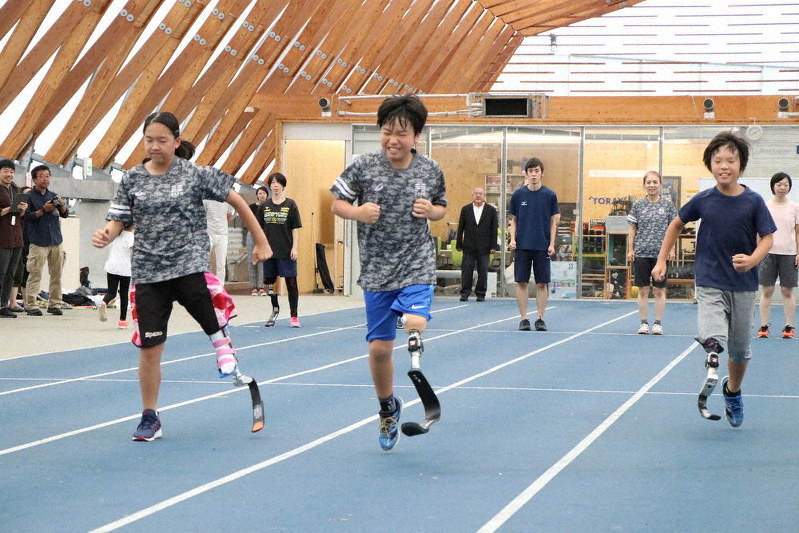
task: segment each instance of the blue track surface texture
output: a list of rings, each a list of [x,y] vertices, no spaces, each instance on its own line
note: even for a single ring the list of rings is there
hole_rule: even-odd
[[[128,343],[72,352],[58,352],[0,362],[0,464],[2,491],[0,522],[4,531],[396,531],[631,532],[792,531],[799,522],[799,462],[796,458],[799,360],[795,340],[753,339],[753,360],[744,384],[745,420],[739,429],[700,418],[695,402],[704,374],[704,353],[694,341],[696,305],[669,303],[662,337],[635,335],[638,324],[635,302],[552,301],[546,315],[549,332],[519,332],[515,301],[461,302],[439,297],[425,339],[422,367],[441,400],[443,416],[427,435],[401,438],[394,450],[383,453],[378,444],[377,404],[367,364],[363,309],[351,309],[304,317],[302,329],[241,325],[231,328],[243,371],[259,380],[266,407],[266,428],[250,434],[250,395],[217,378],[212,348],[202,332],[170,336],[166,344],[160,402],[164,438],[150,444],[130,441],[140,415],[136,349]],[[422,408],[406,372],[410,366],[403,332],[399,331],[395,350],[397,392],[406,402],[402,421],[422,421]],[[709,402],[711,411],[724,415],[719,386]],[[719,375],[727,374],[724,356]]]

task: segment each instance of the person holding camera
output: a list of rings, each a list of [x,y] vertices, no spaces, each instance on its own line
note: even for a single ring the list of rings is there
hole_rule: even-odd
[[[49,265],[49,299],[47,312],[54,315],[62,315],[62,293],[61,278],[64,260],[63,241],[59,217],[67,219],[69,212],[65,202],[54,192],[49,190],[51,174],[48,165],[39,165],[30,170],[34,187],[29,193],[28,209],[24,217],[30,245],[27,263],[28,277],[26,289],[25,310],[29,316],[41,316],[42,314],[36,303],[36,298],[39,293],[42,274],[45,262]]]

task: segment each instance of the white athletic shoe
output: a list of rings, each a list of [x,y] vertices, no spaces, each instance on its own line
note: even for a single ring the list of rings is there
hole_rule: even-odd
[[[652,334],[655,335],[662,335],[663,333],[663,328],[661,324],[657,323],[655,323],[652,327]]]
[[[641,323],[641,324],[637,332],[637,333],[642,335],[646,335],[650,333],[650,329],[648,323]]]

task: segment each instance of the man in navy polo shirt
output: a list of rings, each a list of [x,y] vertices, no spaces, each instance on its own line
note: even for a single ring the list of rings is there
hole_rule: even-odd
[[[36,298],[39,293],[42,274],[46,261],[49,268],[49,294],[48,313],[55,315],[62,315],[62,295],[61,278],[64,260],[64,252],[62,248],[63,238],[60,225],[60,218],[66,218],[69,212],[65,202],[48,189],[51,175],[49,167],[45,165],[39,165],[30,170],[34,188],[29,192],[30,203],[24,218],[30,242],[30,247],[27,263],[29,274],[27,281],[25,307],[27,314],[33,316],[43,315],[36,303]]]

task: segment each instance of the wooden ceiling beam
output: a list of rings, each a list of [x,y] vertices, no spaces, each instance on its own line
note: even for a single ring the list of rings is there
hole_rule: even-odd
[[[83,9],[81,23],[76,25],[66,36],[41,84],[37,88],[29,103],[21,115],[17,125],[0,146],[0,152],[10,159],[19,160],[22,156],[33,144],[42,130],[37,127],[40,118],[53,94],[57,92],[66,75],[90,36],[93,28],[98,22],[109,5],[111,0],[100,0]],[[84,4],[73,3],[73,5],[84,6]]]
[[[403,52],[403,48],[396,43],[410,42],[409,40],[425,16],[434,4],[434,0],[419,0],[412,5],[405,15],[395,34],[390,36],[388,40],[383,43],[379,57],[379,63],[371,65],[371,74],[360,87],[353,87],[354,92],[362,94],[377,94],[385,81],[391,78],[389,71],[391,66]]]
[[[496,19],[501,26],[500,31],[490,44],[486,43],[482,57],[472,62],[463,74],[463,77],[468,88],[465,92],[478,92],[482,86],[483,79],[486,72],[493,72],[492,66],[496,60],[497,56],[502,53],[515,32],[512,27],[506,24],[499,19]]]
[[[297,77],[289,88],[289,92],[293,94],[309,94],[320,82],[330,90],[332,85],[328,86],[329,81],[322,78],[334,61],[343,62],[339,55],[344,51],[348,43],[361,43],[370,32],[364,32],[362,28],[371,28],[376,24],[380,15],[387,4],[389,0],[369,0],[359,5],[355,2],[351,2],[347,12],[342,15],[320,45],[319,45],[303,68],[306,75]],[[353,21],[359,21],[355,25]]]
[[[488,92],[498,78],[505,66],[524,40],[524,36],[517,31],[498,54],[494,58],[482,75],[481,79],[474,88],[474,92]]]
[[[0,7],[0,35],[4,35],[14,29],[0,55],[0,94],[4,94],[4,86],[15,70],[19,62],[55,1],[56,0],[33,0],[26,5],[24,2],[8,2]],[[18,95],[10,95],[12,100]],[[0,113],[6,108],[2,107]]]
[[[402,48],[401,52],[394,55],[393,61],[384,67],[381,65],[380,72],[385,78],[376,88],[375,93],[392,94],[407,92],[403,86],[408,84],[399,80],[407,79],[407,73],[425,47],[436,34],[442,21],[451,7],[455,4],[455,0],[441,0],[433,5],[419,24],[412,27],[412,31],[406,34],[405,42],[409,44]]]
[[[419,82],[423,72],[439,53],[442,48],[453,33],[473,2],[473,0],[457,0],[447,13],[439,26],[414,61],[408,68],[404,77],[405,83],[408,87],[409,92],[417,92]]]
[[[456,28],[438,52],[432,59],[421,74],[417,85],[420,90],[426,93],[431,93],[441,70],[445,64],[477,21],[484,11],[479,5],[475,3],[470,8],[461,20]]]
[[[412,0],[392,0],[381,15],[379,28],[376,35],[364,40],[361,45],[354,46],[341,54],[344,63],[337,63],[332,65],[326,76],[331,85],[330,89],[335,93],[351,94],[356,91],[349,84],[359,85],[372,72],[369,68],[377,63],[377,58],[383,48],[376,43],[388,43],[389,37],[401,23],[403,16],[412,4]],[[323,89],[316,86],[314,92],[326,92],[327,88]],[[350,77],[354,81],[349,81]]]
[[[98,121],[107,113],[106,109],[98,108],[101,97],[108,88],[138,39],[142,27],[148,23],[158,5],[156,0],[130,0],[126,6],[128,17],[115,17],[104,35],[110,35],[114,37],[89,51],[102,50],[103,57],[95,57],[94,61],[87,59],[88,53],[84,57],[88,66],[81,75],[72,77],[68,76],[61,85],[56,98],[50,101],[44,114],[40,119],[40,126],[45,125],[54,119],[64,106],[70,97],[74,95],[89,75],[93,72],[89,84],[67,122],[45,154],[45,159],[49,162],[63,165],[73,156],[84,139],[80,135],[85,124],[94,116]],[[75,68],[70,73],[75,73]]]
[[[461,40],[460,44],[436,72],[435,82],[432,86],[432,93],[446,94],[453,85],[457,85],[457,80],[463,71],[473,58],[476,49],[478,45],[490,26],[497,19],[486,10],[467,35]]]
[[[247,64],[223,95],[221,100],[229,103],[223,108],[218,108],[208,116],[199,131],[203,135],[215,127],[214,134],[208,140],[196,160],[199,164],[208,165],[214,164],[227,149],[223,144],[228,133],[235,124],[237,116],[249,106],[253,95],[270,75],[270,71],[285,49],[293,44],[294,38],[307,20],[308,15],[316,12],[320,3],[315,0],[292,0],[288,4],[266,40],[255,55],[259,59]]]
[[[130,124],[142,124],[150,110],[154,109],[158,102],[153,101],[147,102],[148,113],[139,114],[149,92],[160,74],[164,70],[191,24],[197,20],[205,6],[206,0],[195,0],[188,5],[181,2],[175,3],[153,34],[147,38],[146,47],[156,51],[146,65],[142,65],[139,74],[117,113],[116,118],[92,153],[92,158],[97,168],[107,168],[112,162],[114,157],[130,137],[125,137],[124,132]]]
[[[442,75],[438,91],[444,94],[457,94],[468,93],[474,84],[474,68],[483,68],[485,55],[493,48],[495,41],[503,29],[507,27],[501,19],[490,16],[489,25],[474,46],[471,52],[465,56],[461,56],[460,68],[456,68],[454,64],[448,69],[451,73]]]
[[[221,0],[206,17],[201,26],[181,52],[155,82],[140,103],[139,109],[133,112],[133,116],[145,116],[152,111],[152,102],[157,102],[160,110],[172,112],[182,122],[186,116],[178,111],[179,105],[207,63],[219,43],[239,15],[247,6],[249,0]],[[126,168],[144,156],[143,147],[140,146],[133,150],[125,164]],[[130,138],[140,125],[132,121],[121,133],[122,138]]]
[[[0,94],[0,111],[5,110],[9,105],[44,67],[47,62],[59,49],[87,13],[87,8],[78,2],[72,2],[64,11],[57,24],[47,29],[38,41],[13,68],[13,75],[8,78]],[[29,14],[26,10],[24,19]],[[36,12],[32,12],[36,17]]]

